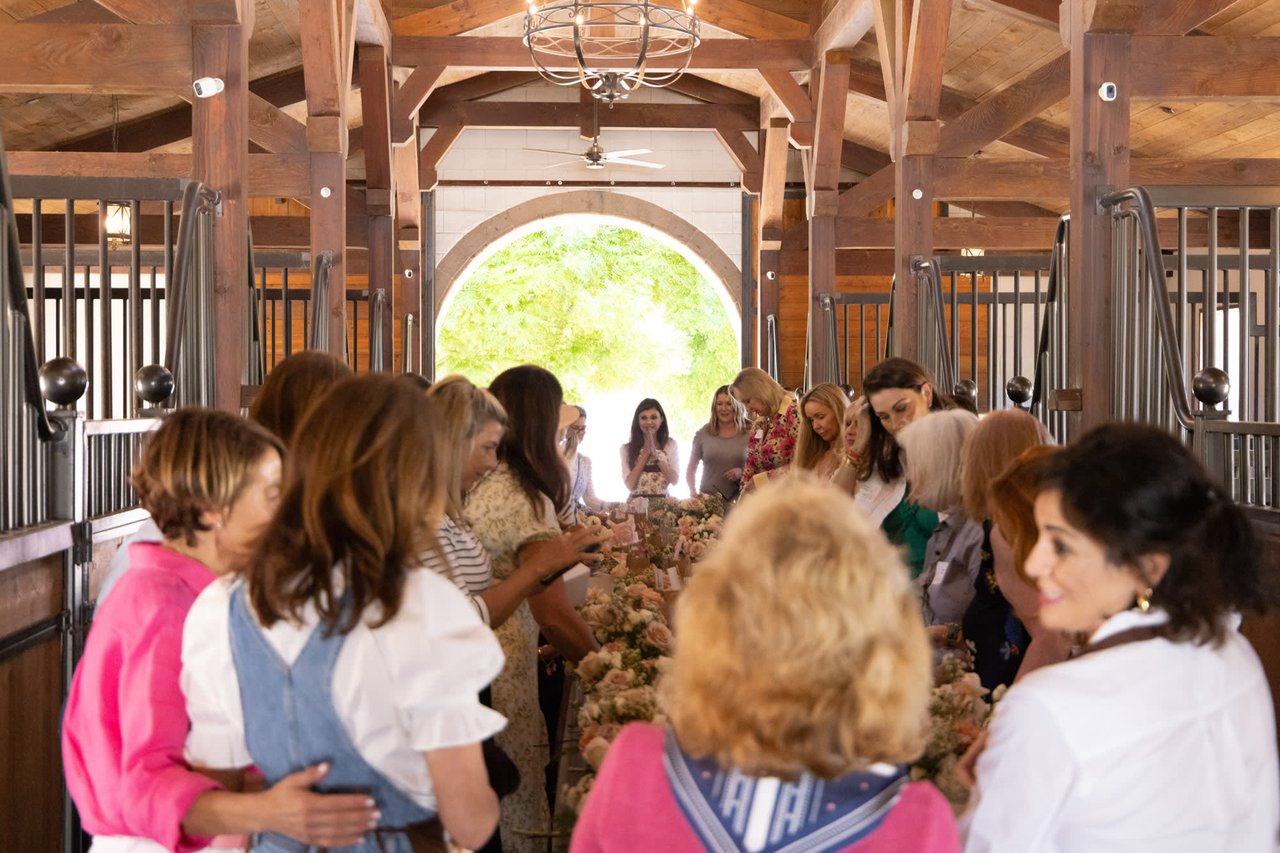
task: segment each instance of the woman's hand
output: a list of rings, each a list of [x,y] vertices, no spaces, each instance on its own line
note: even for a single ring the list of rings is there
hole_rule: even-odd
[[[955,769],[957,779],[967,790],[973,790],[976,786],[976,763],[986,746],[988,738],[988,729],[983,729],[958,762]]]
[[[732,482],[737,482],[741,480],[743,473],[743,469],[740,467],[727,470],[724,475],[726,479]]]
[[[610,530],[602,527],[577,525],[553,539],[530,542],[520,549],[520,564],[533,566],[540,580],[544,580],[561,569],[579,562],[592,565],[602,559],[597,548],[613,536]],[[590,551],[586,550],[593,545],[598,547]]]
[[[312,791],[311,786],[323,779],[330,767],[325,763],[288,775],[261,794],[268,829],[288,836],[309,845],[323,847],[345,847],[359,844],[367,831],[376,826],[380,814],[367,794],[323,794]]]
[[[850,405],[853,411],[853,415],[846,428],[845,437],[845,444],[846,452],[859,459],[864,457],[868,448],[872,431],[870,406],[865,395],[857,398]]]

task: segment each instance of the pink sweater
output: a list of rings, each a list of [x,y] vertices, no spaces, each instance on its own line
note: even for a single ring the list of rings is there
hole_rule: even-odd
[[[183,746],[190,726],[179,682],[183,625],[188,612],[199,592],[215,578],[209,569],[158,544],[140,543],[129,546],[132,565],[96,616],[73,680],[62,722],[62,756],[68,789],[78,808],[84,828],[93,835],[144,837],[180,853],[205,847],[211,839],[185,836],[180,823],[199,794],[219,787],[216,782],[191,771],[183,759]]]
[[[663,729],[647,724],[629,724],[611,746],[576,825],[571,841],[571,853],[649,850],[667,853],[699,853],[703,849],[676,801],[663,767]],[[960,847],[951,809],[939,792],[927,783],[910,783],[882,824],[869,835],[840,851],[847,853],[959,853]]]

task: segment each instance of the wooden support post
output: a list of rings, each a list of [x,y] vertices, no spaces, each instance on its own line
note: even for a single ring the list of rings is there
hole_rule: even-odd
[[[831,50],[822,57],[815,112],[815,131],[812,152],[809,234],[809,319],[807,332],[809,360],[806,381],[808,385],[829,381],[839,362],[838,353],[828,351],[828,338],[822,299],[836,292],[836,218],[839,211],[839,175],[848,85],[850,54],[848,50]]]
[[[238,413],[241,407],[241,386],[244,378],[248,283],[246,256],[248,241],[248,42],[253,26],[253,9],[250,3],[244,9],[245,20],[237,26],[199,25],[192,28],[193,77],[220,77],[225,83],[224,91],[216,97],[197,99],[192,108],[193,177],[220,193],[220,211],[213,228],[214,333],[215,407]]]
[[[415,121],[411,135],[412,143],[393,148],[393,164],[396,186],[396,284],[393,310],[395,330],[403,330],[405,316],[411,314],[414,319],[413,335],[409,340],[401,338],[396,371],[403,362],[403,354],[407,349],[412,370],[423,374],[422,334],[424,315],[421,308],[422,278],[421,230],[422,204],[418,172],[417,130]]]
[[[389,215],[372,214],[368,218],[368,288],[371,306],[374,293],[380,289],[385,292],[387,301],[382,320],[382,332],[384,344],[382,370],[390,372],[394,369],[394,349],[393,345],[394,323],[394,307],[396,300],[394,264],[395,255],[393,218]],[[375,331],[372,326],[374,319],[371,311],[369,319],[370,354]],[[352,346],[357,346],[354,340]]]
[[[312,258],[318,258],[321,252],[328,250],[334,253],[334,261],[329,273],[328,296],[328,352],[344,360],[347,328],[346,309],[346,228],[347,208],[345,173],[345,155],[337,152],[313,152],[311,156],[311,193],[310,248]]]
[[[914,259],[932,256],[934,250],[932,229],[933,221],[933,155],[908,154],[899,157],[896,167],[895,247],[895,285],[892,308],[894,321],[892,353],[896,356],[916,360],[920,358],[918,323],[920,299],[912,266]]]
[[[1068,385],[1081,391],[1082,410],[1071,418],[1073,430],[1087,429],[1110,419],[1113,354],[1111,336],[1111,255],[1109,217],[1100,212],[1096,203],[1106,191],[1127,186],[1129,177],[1130,99],[1129,72],[1130,36],[1126,34],[1086,32],[1081,17],[1087,3],[1073,2],[1071,61],[1071,218],[1069,258]],[[1103,101],[1098,90],[1106,82],[1115,83],[1115,100]]]

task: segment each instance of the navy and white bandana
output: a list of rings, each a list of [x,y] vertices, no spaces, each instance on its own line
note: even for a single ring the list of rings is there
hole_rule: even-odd
[[[774,853],[825,853],[845,848],[871,833],[881,824],[905,789],[908,777],[904,766],[877,765],[865,772],[851,773],[829,781],[807,774],[792,783],[773,777],[751,777],[734,770],[723,770],[714,759],[692,759],[681,750],[672,732],[667,730],[664,747],[664,768],[680,809],[706,849],[719,852]]]

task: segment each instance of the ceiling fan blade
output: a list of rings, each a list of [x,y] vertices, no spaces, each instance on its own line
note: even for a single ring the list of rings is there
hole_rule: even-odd
[[[580,152],[575,152],[559,150],[526,147],[524,150],[544,153],[558,154],[564,156],[580,156]]]
[[[629,157],[635,155],[640,155],[653,153],[650,149],[630,149],[608,152],[604,154],[605,159],[615,159],[619,157]]]
[[[608,157],[605,162],[611,165],[618,165],[640,167],[652,169],[663,169],[665,164],[647,161]]]

